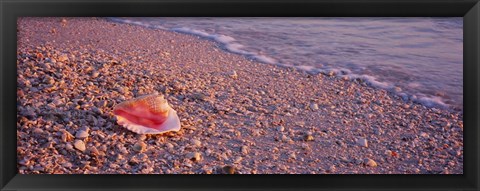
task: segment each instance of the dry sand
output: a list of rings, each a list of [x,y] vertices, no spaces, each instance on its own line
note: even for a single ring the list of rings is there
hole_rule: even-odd
[[[351,81],[323,74],[313,75],[297,70],[259,63],[222,50],[215,42],[189,35],[125,24],[114,23],[100,18],[21,18],[18,22],[18,35],[17,68],[18,74],[17,153],[19,174],[73,174],[82,173],[107,174],[208,173],[268,174],[272,173],[343,174],[463,174],[463,113],[426,107],[415,103],[406,102],[391,93],[371,87],[360,81]],[[138,135],[118,125],[112,113],[113,106],[123,101],[152,92],[161,92],[178,113],[183,128],[178,132],[155,135]]]

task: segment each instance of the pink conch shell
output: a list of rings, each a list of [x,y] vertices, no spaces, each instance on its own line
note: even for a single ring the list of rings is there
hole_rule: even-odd
[[[172,131],[176,131],[180,130],[180,121],[175,110],[172,109],[163,95],[159,95],[157,92],[153,94],[147,95],[123,102],[115,106],[113,111],[117,119],[118,124],[138,134],[157,134]]]

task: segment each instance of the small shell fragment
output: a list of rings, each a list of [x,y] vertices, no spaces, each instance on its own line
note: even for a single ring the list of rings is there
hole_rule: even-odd
[[[75,140],[74,145],[75,148],[83,152],[84,150],[85,152],[86,148],[85,143],[81,140]]]

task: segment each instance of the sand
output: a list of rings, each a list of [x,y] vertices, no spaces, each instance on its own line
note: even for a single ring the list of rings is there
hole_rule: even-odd
[[[394,94],[370,86],[359,80],[348,80],[331,75],[306,73],[298,70],[260,63],[240,55],[226,52],[215,42],[190,35],[126,24],[114,23],[102,18],[21,18],[18,22],[17,153],[19,174],[242,174],[463,174],[463,112],[444,109],[430,108],[411,102],[406,102]],[[181,131],[155,135],[138,135],[118,125],[112,111],[113,107],[120,102],[154,92],[163,93],[170,104],[178,113],[182,127]]]

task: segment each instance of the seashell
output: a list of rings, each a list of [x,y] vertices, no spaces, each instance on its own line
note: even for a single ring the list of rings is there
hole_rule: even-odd
[[[152,94],[146,95],[130,100],[121,103],[115,106],[113,112],[117,119],[118,124],[138,134],[157,134],[172,131],[180,131],[180,121],[175,110],[172,109],[163,95],[156,93]]]

